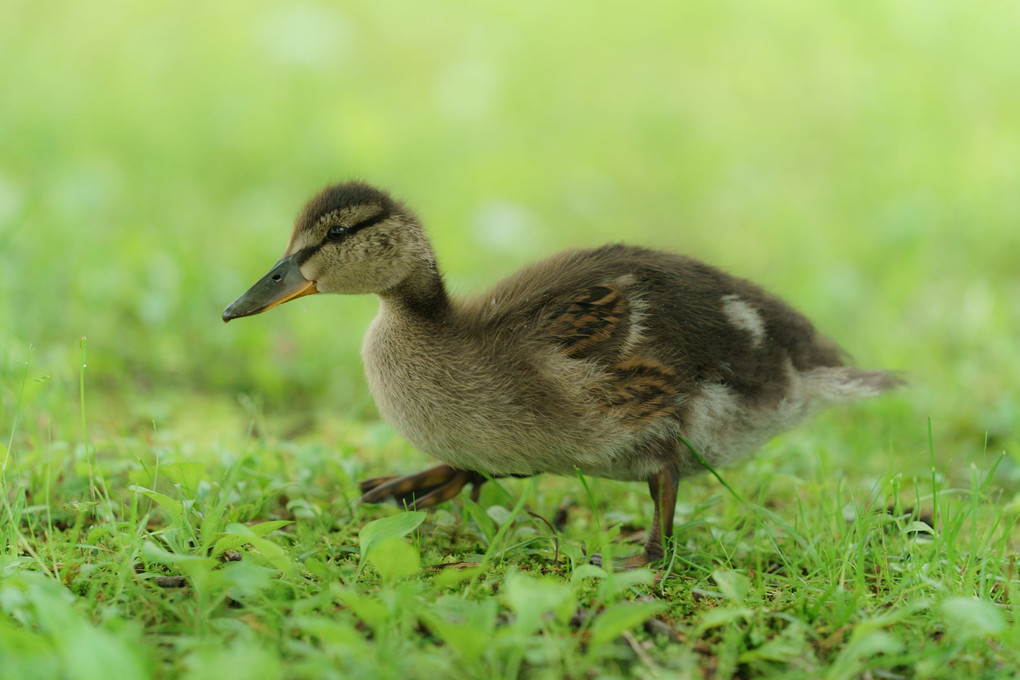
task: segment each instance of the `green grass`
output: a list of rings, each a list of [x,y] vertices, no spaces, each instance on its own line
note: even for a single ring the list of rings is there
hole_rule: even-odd
[[[864,2],[843,6],[772,0],[754,5],[650,3],[621,15],[608,5],[518,2],[496,8],[472,3],[189,3],[160,8],[116,0],[102,4],[8,2],[0,34],[0,678],[392,677],[993,678],[1019,674],[1020,356],[1020,164],[1020,61],[1014,58],[1020,15],[1014,4]],[[776,440],[739,467],[682,482],[675,550],[662,569],[612,574],[585,564],[584,552],[637,553],[652,512],[643,485],[552,477],[485,485],[479,505],[460,497],[426,516],[354,503],[363,477],[416,470],[430,462],[379,421],[362,376],[358,352],[375,300],[316,296],[224,327],[219,311],[279,257],[300,202],[329,180],[357,176],[388,187],[422,214],[454,290],[467,292],[555,249],[620,240],[690,253],[759,282],[793,302],[867,365],[909,370],[912,386],[889,397],[828,414]]]

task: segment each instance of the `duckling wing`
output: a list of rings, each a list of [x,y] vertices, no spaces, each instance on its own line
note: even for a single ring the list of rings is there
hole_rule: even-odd
[[[602,376],[597,388],[598,401],[604,408],[629,421],[650,421],[676,411],[676,397],[684,380],[674,368],[647,354],[635,354],[632,334],[634,309],[625,292],[612,282],[588,287],[579,294],[554,302],[540,324],[540,331],[558,345],[561,352],[571,359],[593,360],[603,365]]]
[[[622,351],[627,339],[631,325],[631,308],[626,297],[616,285],[608,283],[592,286],[565,300],[555,302],[540,324],[541,328],[553,342],[557,343],[566,355],[576,359],[617,357]]]

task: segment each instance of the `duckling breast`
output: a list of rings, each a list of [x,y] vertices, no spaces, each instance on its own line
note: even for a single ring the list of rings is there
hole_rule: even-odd
[[[594,475],[645,479],[645,472],[621,467],[618,460],[632,451],[641,437],[610,406],[621,398],[606,380],[605,368],[595,362],[569,359],[553,348],[528,352],[499,349],[440,333],[414,332],[380,314],[367,333],[362,352],[368,384],[382,417],[417,448],[454,467],[496,475],[531,475],[543,472],[573,474],[575,467]],[[634,389],[640,389],[639,367],[634,367]]]

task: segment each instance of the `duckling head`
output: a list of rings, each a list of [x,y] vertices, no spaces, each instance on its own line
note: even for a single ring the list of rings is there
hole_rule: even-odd
[[[296,220],[292,234],[283,256],[270,271],[225,309],[222,317],[224,321],[260,313],[285,302],[314,293],[334,293],[349,294],[372,293],[384,294],[421,275],[423,271],[436,276],[435,257],[419,221],[410,211],[383,191],[359,182],[348,182],[326,187],[307,203]]]

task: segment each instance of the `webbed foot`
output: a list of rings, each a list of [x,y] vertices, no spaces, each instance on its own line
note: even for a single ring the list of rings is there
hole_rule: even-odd
[[[646,550],[636,555],[632,555],[624,558],[617,558],[613,560],[613,565],[614,571],[624,571],[644,567],[659,562],[663,557],[661,549],[650,552],[646,547]],[[601,553],[595,553],[589,558],[588,562],[594,566],[603,567],[603,559]]]
[[[383,476],[362,481],[359,486],[362,493],[360,503],[379,503],[391,497],[399,504],[411,509],[420,509],[433,506],[454,497],[469,483],[473,485],[472,499],[477,501],[477,495],[486,478],[479,473],[461,470],[442,464],[427,469],[419,473],[403,476]]]

